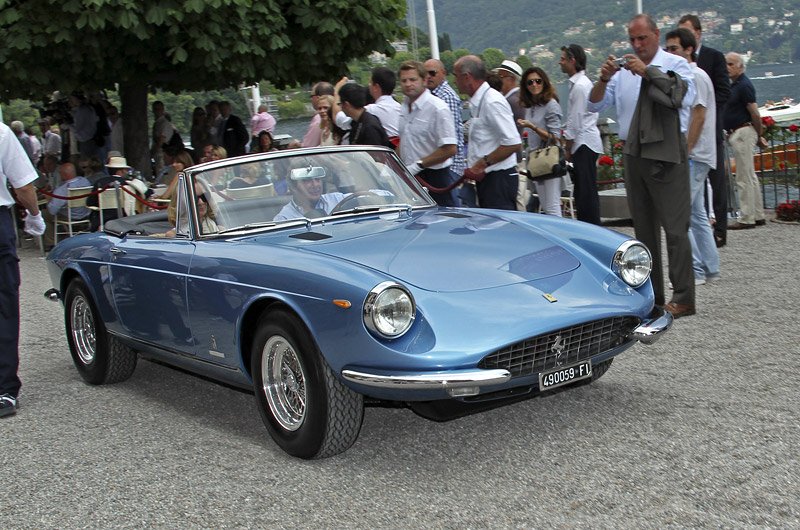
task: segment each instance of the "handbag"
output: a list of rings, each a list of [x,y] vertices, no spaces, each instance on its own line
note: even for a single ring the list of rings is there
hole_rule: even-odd
[[[559,144],[550,142],[557,142],[552,136],[546,146],[541,148],[530,151],[527,164],[528,174],[528,178],[535,180],[541,180],[560,177],[566,173],[566,165],[563,150]]]

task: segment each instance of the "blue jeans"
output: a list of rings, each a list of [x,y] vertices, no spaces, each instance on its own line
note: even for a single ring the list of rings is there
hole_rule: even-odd
[[[706,179],[710,168],[709,164],[690,160],[691,213],[690,220],[689,238],[692,246],[693,270],[696,279],[705,279],[707,275],[715,276],[719,274],[720,261],[712,229],[709,222],[705,206],[705,195]]]

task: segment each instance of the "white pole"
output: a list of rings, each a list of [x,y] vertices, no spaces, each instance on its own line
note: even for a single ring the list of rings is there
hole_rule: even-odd
[[[253,105],[252,115],[258,114],[258,108],[261,103],[260,88],[258,81],[251,86],[252,107]]]
[[[430,38],[431,58],[438,60],[440,57],[438,43],[438,34],[436,24],[435,13],[433,5],[433,0],[427,0],[427,9],[429,33]]]
[[[642,14],[643,12],[642,0],[636,0],[636,14]]]

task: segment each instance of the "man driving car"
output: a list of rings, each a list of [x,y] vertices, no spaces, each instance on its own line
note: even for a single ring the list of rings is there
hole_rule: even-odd
[[[292,169],[288,181],[288,187],[293,199],[283,207],[275,217],[273,221],[281,221],[295,219],[320,217],[330,214],[334,207],[345,198],[345,194],[339,192],[323,193],[323,179],[327,175],[323,167],[309,167]]]

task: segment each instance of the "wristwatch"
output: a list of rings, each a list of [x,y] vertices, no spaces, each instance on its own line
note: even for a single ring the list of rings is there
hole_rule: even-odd
[[[425,169],[425,166],[423,164],[422,159],[420,159],[416,161],[416,163],[421,169]]]
[[[483,159],[487,167],[491,165],[489,161],[489,156],[488,154],[483,156]]]

